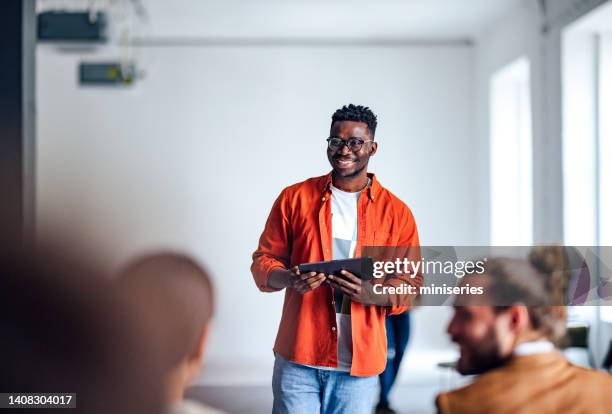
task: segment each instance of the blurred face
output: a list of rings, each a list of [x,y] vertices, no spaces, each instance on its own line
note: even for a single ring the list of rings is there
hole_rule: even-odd
[[[457,368],[459,372],[465,375],[482,373],[503,365],[512,354],[515,337],[508,311],[496,312],[493,307],[481,305],[464,305],[455,307],[455,313],[448,327],[448,331],[452,341],[458,344],[460,348],[460,357]]]
[[[330,133],[330,137],[339,138],[345,141],[354,138],[365,141],[359,150],[353,151],[345,145],[336,150],[328,148],[327,153],[328,159],[336,175],[343,178],[350,178],[358,176],[367,168],[369,158],[376,152],[377,144],[373,142],[366,123],[350,121],[340,121],[333,124]]]

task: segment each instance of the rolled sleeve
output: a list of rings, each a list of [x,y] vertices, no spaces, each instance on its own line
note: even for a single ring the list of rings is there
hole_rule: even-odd
[[[271,272],[276,269],[280,268],[285,269],[289,268],[291,237],[291,232],[290,221],[286,190],[285,188],[276,200],[267,219],[266,224],[260,238],[257,250],[253,253],[252,257],[253,261],[251,267],[251,271],[257,286],[262,292],[272,292],[280,290],[268,286],[268,280]]]
[[[401,235],[397,246],[406,247],[405,257],[412,261],[416,261],[420,260],[420,249],[418,233],[416,222],[412,213],[408,207],[406,207],[406,214],[402,220]],[[389,280],[385,282],[385,285],[394,286],[398,286],[405,283],[416,287],[417,291],[423,284],[423,276],[421,272],[417,272],[416,276],[399,273],[397,273]],[[386,308],[388,315],[395,315],[400,314],[410,309],[417,295],[399,295],[397,302]]]

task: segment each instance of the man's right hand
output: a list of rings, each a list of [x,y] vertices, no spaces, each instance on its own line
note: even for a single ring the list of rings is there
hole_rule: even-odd
[[[297,266],[290,269],[275,269],[270,276],[269,282],[268,282],[271,287],[282,289],[283,288],[294,288],[298,293],[303,294],[313,290],[317,288],[326,280],[326,276],[322,273],[310,272],[301,274]]]
[[[310,272],[301,274],[298,267],[297,266],[287,271],[290,272],[290,277],[292,280],[292,287],[299,293],[303,294],[308,292],[317,288],[325,281],[326,277],[323,273]]]

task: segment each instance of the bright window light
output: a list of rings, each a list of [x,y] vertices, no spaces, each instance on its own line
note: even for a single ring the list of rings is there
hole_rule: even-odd
[[[599,213],[599,244],[603,246],[612,246],[612,218],[610,212],[612,212],[612,120],[610,116],[612,108],[612,34],[601,34],[599,44],[599,68],[598,72],[599,78],[598,86],[599,98],[599,114],[598,118],[599,124]],[[601,319],[612,324],[612,306],[601,306]]]
[[[579,33],[570,30],[564,34],[563,45],[563,101],[563,183],[564,241],[566,245],[583,246],[592,246],[597,245],[596,229],[597,225],[596,212],[596,119],[594,115],[596,111],[595,70],[595,47],[597,43],[592,33]]]
[[[563,185],[564,241],[565,245],[584,246],[594,246],[598,244],[597,235],[597,168],[596,161],[597,147],[596,96],[596,54],[597,40],[591,32],[569,30],[564,33],[562,58],[563,128],[562,148],[563,156]],[[573,306],[568,308],[568,321],[593,323],[597,320],[598,308],[590,306]]]
[[[533,191],[532,174],[532,133],[530,87],[530,65],[527,58],[523,57],[504,67],[493,75],[490,82],[491,146],[490,158],[491,180],[491,245],[531,245],[533,241],[532,210],[533,206],[532,195]]]
[[[599,24],[596,20],[582,22],[564,33],[563,44],[563,171],[564,193],[564,240],[566,245],[605,246],[612,246],[612,218],[608,212],[612,210],[612,129],[612,121],[609,116],[612,110],[612,35],[604,33],[601,28],[608,27],[612,13],[612,9],[608,9],[607,14],[601,16]],[[577,318],[592,321],[596,319],[596,314],[592,314],[587,307],[572,307],[569,313]],[[612,323],[612,307],[602,306],[598,308],[601,320]]]
[[[612,35],[601,35],[599,45],[600,45],[599,88],[599,199],[599,229],[600,245],[605,246],[612,246],[612,210],[612,120],[610,116],[612,112],[612,67]]]

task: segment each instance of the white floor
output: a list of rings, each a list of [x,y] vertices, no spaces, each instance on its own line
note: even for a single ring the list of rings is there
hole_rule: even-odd
[[[225,386],[197,386],[191,388],[188,393],[188,397],[202,402],[232,414],[265,414],[271,412],[272,404],[272,395],[271,386],[241,386],[237,387]],[[391,399],[392,407],[400,414],[435,414],[434,400],[438,390],[435,386],[400,385],[392,391]]]
[[[271,412],[272,402],[271,379],[273,359],[257,362],[250,361],[208,361],[196,385],[190,389],[188,396],[232,414],[262,414]],[[432,351],[428,353],[408,353],[403,363],[398,382],[391,393],[390,399],[393,407],[399,414],[422,414],[435,413],[434,401],[437,394],[442,391],[459,387],[467,381],[455,372],[448,369],[438,368],[437,363],[456,360],[457,356],[455,352]]]
[[[257,363],[242,361],[207,363],[199,380],[188,392],[187,397],[203,402],[231,414],[263,414],[271,412],[272,401],[271,378],[273,359]],[[437,363],[456,359],[456,353],[437,352],[423,353],[408,354],[403,362],[400,377],[390,396],[392,407],[400,414],[426,414],[435,413],[435,397],[440,392],[460,387],[471,381],[450,369],[438,368]],[[571,350],[565,354],[574,363],[586,365],[587,359],[582,350]]]

